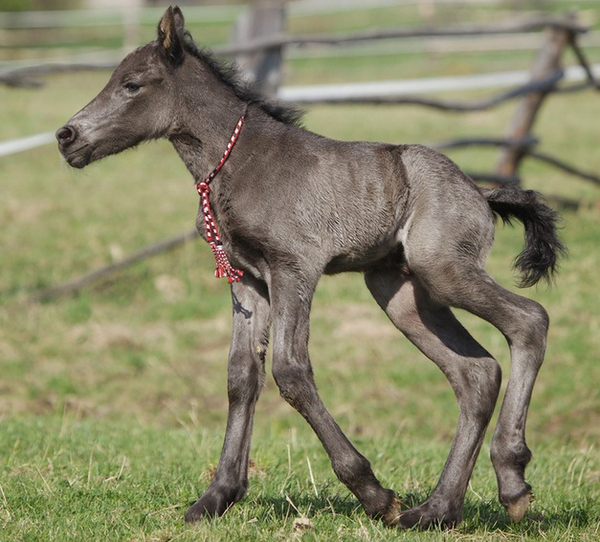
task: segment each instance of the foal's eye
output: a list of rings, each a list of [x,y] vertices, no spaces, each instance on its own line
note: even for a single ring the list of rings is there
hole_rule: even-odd
[[[130,93],[134,93],[138,91],[141,87],[142,86],[138,84],[133,82],[129,82],[124,84],[124,88]]]

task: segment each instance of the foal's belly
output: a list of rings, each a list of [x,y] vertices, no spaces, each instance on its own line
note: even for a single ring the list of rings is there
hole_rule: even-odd
[[[392,267],[400,269],[406,267],[406,261],[402,245],[395,242],[383,243],[377,246],[368,248],[362,251],[352,251],[337,255],[328,262],[325,268],[324,274],[335,274],[343,272],[364,272],[375,267]]]

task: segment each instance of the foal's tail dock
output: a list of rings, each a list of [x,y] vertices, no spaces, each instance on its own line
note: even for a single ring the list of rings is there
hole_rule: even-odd
[[[557,231],[558,214],[544,203],[541,195],[533,190],[522,190],[516,187],[505,187],[497,189],[479,189],[488,202],[492,211],[506,223],[510,223],[515,218],[523,223],[525,231],[525,247],[517,257],[514,264],[519,270],[522,276],[519,286],[524,287],[532,286],[542,279],[551,282],[553,276],[557,269],[557,263],[560,256],[566,254],[566,249],[558,238]]]

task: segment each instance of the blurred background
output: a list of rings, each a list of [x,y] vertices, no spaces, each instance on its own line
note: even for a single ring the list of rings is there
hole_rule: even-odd
[[[226,369],[231,311],[228,284],[214,279],[211,250],[192,235],[198,201],[191,178],[167,141],[156,141],[74,172],[59,157],[52,134],[101,90],[115,65],[128,51],[152,39],[168,2],[133,0],[0,0],[0,434],[0,446],[20,465],[38,461],[11,451],[16,442],[40,443],[66,425],[89,424],[118,438],[157,426],[161,431],[184,430],[197,448],[207,442],[206,459],[216,461],[226,413]],[[571,468],[570,481],[555,482],[574,491],[598,486],[597,446],[600,428],[600,320],[598,274],[600,267],[600,92],[600,10],[597,0],[301,0],[285,2],[204,2],[179,1],[193,38],[225,60],[236,60],[248,78],[272,98],[303,106],[305,128],[338,139],[430,144],[447,154],[477,181],[489,186],[510,183],[541,191],[562,215],[562,237],[570,253],[553,288],[540,287],[522,292],[546,305],[552,321],[547,357],[533,397],[528,431],[530,446],[567,450],[562,471]],[[425,484],[434,484],[449,445],[458,409],[445,377],[393,328],[368,294],[359,274],[323,278],[315,297],[311,331],[311,351],[316,377],[327,405],[351,437],[368,448],[375,438],[392,444],[402,435],[436,459]],[[258,405],[257,432],[266,444],[296,443],[296,433],[313,443],[309,428],[282,400],[270,379]],[[522,229],[498,227],[496,244],[489,259],[489,270],[506,288],[516,290],[510,264],[522,245]],[[459,313],[461,320],[500,361],[506,379],[510,365],[506,342],[496,330],[470,315]],[[330,471],[317,443],[309,452],[316,470]],[[482,493],[493,500],[493,473],[484,460],[488,484]],[[266,464],[270,461],[264,444],[258,450]]]

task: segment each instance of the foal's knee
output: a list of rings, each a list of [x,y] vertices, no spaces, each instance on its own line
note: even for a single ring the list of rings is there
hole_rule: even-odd
[[[228,397],[230,403],[246,403],[256,398],[261,389],[264,384],[265,378],[263,361],[259,359],[248,360],[249,354],[245,351],[235,351],[230,354],[228,372]]]
[[[293,407],[302,413],[303,406],[315,392],[313,374],[310,366],[304,366],[287,363],[278,363],[274,358],[273,363],[273,376],[282,397]]]

